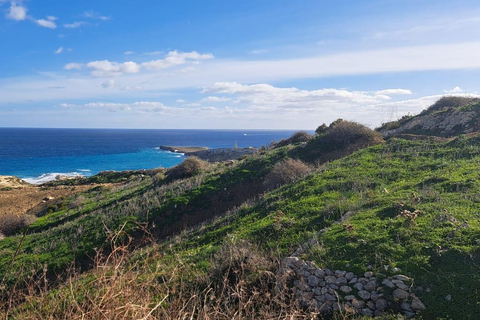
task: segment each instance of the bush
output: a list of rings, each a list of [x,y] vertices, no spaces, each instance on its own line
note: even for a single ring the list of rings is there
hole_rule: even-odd
[[[202,160],[196,157],[192,156],[186,159],[180,164],[172,168],[167,171],[167,175],[169,179],[173,179],[184,178],[192,176],[204,170],[209,166],[208,162]]]
[[[326,144],[336,144],[343,145],[352,143],[358,140],[362,140],[364,142],[368,142],[377,143],[383,140],[381,134],[361,124],[354,122],[347,121],[340,119],[338,119],[331,124],[326,135],[321,137],[321,141]]]
[[[314,137],[308,133],[304,131],[300,131],[295,133],[290,137],[291,138],[281,140],[281,141],[276,144],[275,147],[281,147],[292,144],[296,144],[309,141]]]
[[[312,171],[311,167],[299,160],[295,160],[290,158],[278,163],[277,163],[269,174],[268,174],[264,183],[267,188],[272,189],[276,188],[282,185],[296,181],[301,178],[307,175]]]
[[[450,109],[456,108],[479,102],[480,99],[471,97],[451,96],[445,96],[440,99],[434,104],[420,114],[430,114],[434,112]]]
[[[6,213],[0,217],[0,233],[4,235],[4,236],[8,236],[12,235],[19,230],[27,226],[32,223],[35,218],[33,216],[27,215],[21,214],[23,215],[18,215],[10,213]]]
[[[315,133],[319,135],[322,134],[326,133],[328,129],[328,128],[324,122],[323,124],[318,127],[315,131]]]

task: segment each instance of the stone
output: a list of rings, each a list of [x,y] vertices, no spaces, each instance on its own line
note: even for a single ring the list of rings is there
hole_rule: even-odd
[[[362,309],[362,314],[368,317],[373,317],[374,313],[371,309],[367,308],[363,308],[365,309]]]
[[[308,280],[308,285],[312,287],[317,287],[319,283],[319,278],[315,277],[317,276],[311,275],[309,277],[308,275],[307,282]]]
[[[366,270],[371,270],[373,268],[372,265],[368,265],[366,268],[368,269]]]
[[[404,291],[405,290],[399,289],[398,288],[394,290],[393,293],[392,292],[394,298],[400,300],[407,300],[409,296],[408,292]]]
[[[406,285],[402,283],[397,283],[396,286],[401,289],[407,291],[409,290],[409,286]]]
[[[337,300],[336,297],[335,297],[332,295],[328,293],[326,295],[325,293],[325,298],[330,301],[335,301]]]
[[[345,274],[345,277],[347,280],[348,281],[352,280],[355,276],[354,273],[350,272],[349,272]]]
[[[344,298],[345,300],[350,301],[356,298],[355,297],[354,295],[346,295]]]
[[[369,278],[373,276],[373,272],[369,271],[368,271],[364,273],[364,277],[367,278]]]
[[[333,311],[337,312],[340,311],[345,312],[345,308],[343,304],[338,303],[334,303],[332,307]]]
[[[320,296],[315,296],[315,298],[319,303],[323,303],[326,302],[326,297],[323,295],[318,295]]]
[[[380,293],[384,291],[384,288],[380,286],[378,287],[377,287],[376,291]]]
[[[426,306],[422,303],[420,299],[416,297],[415,296],[412,300],[411,304],[411,308],[416,311],[421,311],[426,310]]]
[[[371,296],[370,292],[369,292],[365,290],[361,290],[359,291],[358,291],[357,295],[362,299],[366,301],[367,300],[369,300]]]
[[[367,303],[367,307],[372,310],[375,310],[375,302],[371,301],[368,301]]]
[[[338,278],[344,277],[346,273],[347,272],[343,271],[336,270],[335,272],[335,276]]]
[[[305,269],[301,269],[299,273],[301,275],[304,277],[308,277],[312,274],[307,270]]]
[[[315,288],[313,288],[312,291],[314,295],[319,295],[323,294],[321,292],[321,288],[317,287]]]
[[[309,301],[313,299],[313,293],[311,292],[304,292],[301,296],[301,300],[304,301]]]
[[[341,285],[340,290],[345,293],[350,293],[352,290],[352,288],[348,286],[344,286],[346,285],[342,286]]]
[[[321,292],[324,296],[327,292],[328,294],[328,288],[324,287],[321,289]]]
[[[411,319],[411,318],[415,317],[416,314],[414,312],[406,311],[404,313],[407,319]]]
[[[364,289],[368,291],[374,291],[376,288],[376,283],[375,281],[372,281],[368,282],[365,286],[364,284]]]
[[[396,275],[395,278],[402,281],[411,282],[412,280],[412,279],[404,275]]]
[[[356,277],[352,278],[349,282],[349,284],[353,284],[357,283],[358,279]]]
[[[309,291],[311,290],[309,286],[303,281],[296,280],[295,282],[294,280],[294,286],[298,288],[301,291]]]
[[[412,310],[409,303],[408,303],[404,301],[405,302],[402,302],[400,306],[402,309],[402,310],[406,311],[410,311],[411,312]]]
[[[316,277],[323,279],[325,277],[325,273],[324,270],[320,269],[316,269],[314,273]]]
[[[359,290],[363,290],[364,286],[362,283],[356,283],[353,287],[358,290],[361,291]]]
[[[332,276],[334,273],[329,269],[324,269],[325,274],[328,276]]]
[[[385,310],[388,306],[387,300],[382,298],[378,299],[375,303],[376,309],[380,311]]]
[[[338,295],[337,294],[336,290],[338,290],[338,286],[337,289],[329,288],[328,289],[328,293],[334,296]]]
[[[352,306],[355,308],[361,309],[362,308],[365,306],[365,302],[361,300],[353,299],[352,301],[351,299]]]
[[[376,291],[372,291],[374,292],[371,292],[371,298],[373,301],[377,301],[381,296],[383,296],[382,294],[378,294]]]
[[[290,268],[294,268],[296,266],[296,262],[301,259],[297,258],[299,257],[285,257],[287,258],[283,259],[283,265],[284,265]]]
[[[388,279],[384,279],[382,282],[382,284],[390,288],[395,288],[395,284],[391,281]]]
[[[365,284],[368,283],[369,280],[366,278],[364,277],[362,277],[358,279],[358,282]]]
[[[452,296],[449,294],[444,298],[448,301],[451,301],[452,300]]]
[[[338,278],[335,283],[338,285],[344,285],[348,283],[347,279],[343,277],[339,278]]]
[[[325,276],[325,282],[328,284],[334,284],[336,282],[337,278],[335,276],[329,275],[327,276]]]
[[[393,268],[392,271],[393,273],[397,273],[401,272],[401,269],[397,267]]]

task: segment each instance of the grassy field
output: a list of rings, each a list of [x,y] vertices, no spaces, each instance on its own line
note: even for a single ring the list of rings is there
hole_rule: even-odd
[[[301,258],[313,261],[319,266],[361,273],[370,270],[387,275],[396,267],[414,280],[418,295],[428,308],[421,315],[426,319],[475,319],[480,312],[480,178],[480,138],[463,136],[444,142],[391,139],[383,144],[377,136],[360,133],[361,139],[357,135],[343,143],[325,135],[319,135],[307,142],[267,150],[232,165],[223,164],[213,165],[191,177],[171,181],[161,176],[144,174],[132,175],[122,185],[109,189],[98,188],[69,199],[25,229],[0,241],[0,272],[5,312],[14,318],[115,318],[197,318],[208,319],[273,318],[314,318],[318,315],[296,304],[289,291],[275,291],[275,275],[281,260],[312,238],[316,244],[305,249]],[[268,188],[269,174],[290,156],[312,163],[307,174],[275,189]],[[338,225],[334,223],[349,211],[349,218]]]

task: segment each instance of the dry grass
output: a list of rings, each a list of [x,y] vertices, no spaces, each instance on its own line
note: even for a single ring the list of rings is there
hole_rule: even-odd
[[[237,242],[231,241],[223,246],[219,252],[211,258],[210,267],[206,272],[199,272],[195,267],[183,262],[180,257],[172,263],[162,263],[163,253],[159,250],[154,250],[140,259],[133,262],[129,249],[131,239],[122,232],[118,232],[108,240],[112,245],[109,255],[98,254],[95,260],[95,268],[89,272],[82,275],[72,269],[64,282],[54,290],[50,289],[50,284],[45,275],[29,283],[29,289],[22,299],[23,303],[15,307],[7,302],[3,309],[5,318],[43,319],[284,319],[317,319],[318,315],[303,309],[290,300],[291,292],[278,290],[275,273],[279,266],[279,260],[271,254],[267,254],[248,242]]]
[[[35,217],[30,215],[20,214],[7,213],[0,216],[0,233],[4,236],[8,236],[12,235],[21,229],[25,227],[35,221]]]
[[[272,189],[277,188],[282,185],[296,181],[307,175],[312,172],[312,168],[308,165],[304,163],[300,160],[295,160],[290,158],[276,164],[272,170],[266,177],[264,184],[268,189]]]
[[[194,156],[191,156],[183,161],[182,163],[172,168],[167,171],[167,175],[169,179],[176,179],[189,177],[194,175],[202,171],[207,169],[209,166],[208,162],[202,160]]]
[[[281,141],[276,144],[275,143],[275,147],[281,147],[292,144],[296,144],[310,141],[313,137],[313,136],[308,133],[304,131],[301,131],[294,133],[290,138],[281,140]]]

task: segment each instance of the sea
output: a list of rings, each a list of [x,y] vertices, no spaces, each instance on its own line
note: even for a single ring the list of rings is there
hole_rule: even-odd
[[[239,147],[257,147],[268,146],[271,142],[290,137],[296,131],[286,130],[172,130],[128,129],[63,129],[31,128],[0,128],[0,175],[13,175],[33,184],[39,184],[53,180],[59,175],[72,177],[81,176],[88,177],[103,171],[114,171],[148,169],[162,167],[168,168],[181,163],[186,155],[160,150],[159,146],[204,146],[212,148]]]

